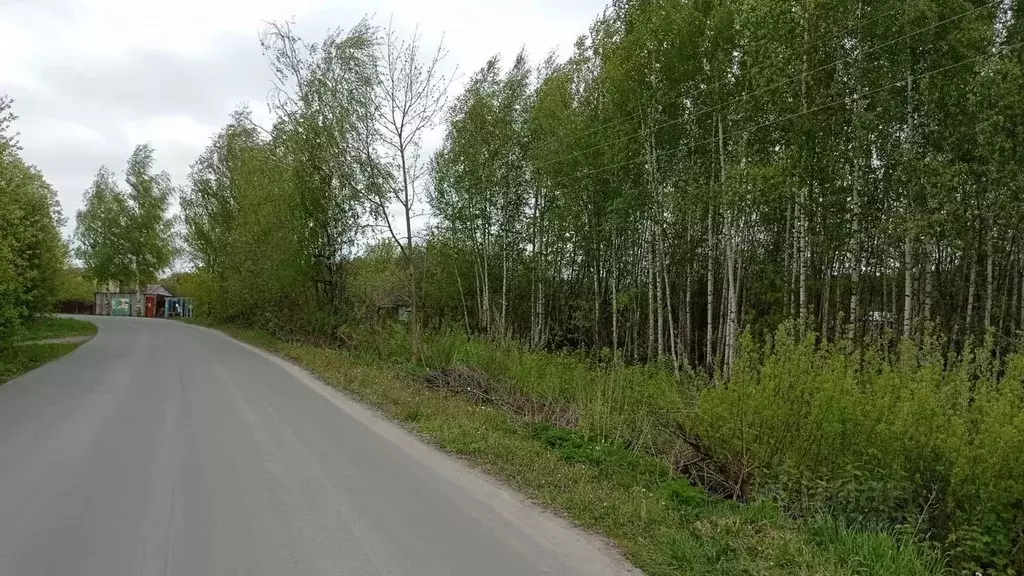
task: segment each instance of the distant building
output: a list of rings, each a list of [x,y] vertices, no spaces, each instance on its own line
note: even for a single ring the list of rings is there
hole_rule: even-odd
[[[117,282],[113,281],[100,285],[101,290],[95,293],[94,313],[98,315],[154,317],[165,317],[165,305],[167,298],[174,296],[162,286],[157,284],[147,285],[137,292],[123,290]]]

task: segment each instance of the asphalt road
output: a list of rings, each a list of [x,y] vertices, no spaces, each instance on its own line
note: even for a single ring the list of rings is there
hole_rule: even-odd
[[[123,318],[94,318],[101,328],[97,337],[71,354],[0,387],[0,576],[241,575],[267,576],[336,574],[413,576],[578,575],[625,574],[629,569],[600,543],[438,452],[286,363],[214,332],[170,321]]]

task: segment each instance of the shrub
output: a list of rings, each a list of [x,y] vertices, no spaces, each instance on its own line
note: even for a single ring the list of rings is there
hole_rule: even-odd
[[[817,527],[822,543],[864,560],[854,573],[900,574],[908,557],[924,567],[936,561],[915,551],[896,552],[908,542],[930,541],[958,570],[994,574],[1024,569],[1024,369],[1024,356],[1014,355],[995,362],[984,344],[947,364],[933,348],[908,345],[896,351],[868,346],[859,350],[845,342],[819,346],[812,335],[800,341],[784,328],[762,346],[744,336],[731,378],[707,382],[695,376],[674,377],[665,367],[597,364],[573,353],[535,353],[515,343],[469,338],[458,328],[423,335],[422,364],[435,377],[472,374],[509,407],[530,419],[575,429],[539,428],[539,437],[570,460],[609,470],[628,459],[615,455],[626,449],[659,457],[666,470],[684,471],[710,491],[755,503],[774,502],[788,515],[806,519]],[[354,353],[372,361],[407,364],[411,355],[407,330],[400,323],[389,327],[346,328],[344,339]],[[688,480],[669,481],[666,476],[665,501],[694,503]]]
[[[778,500],[790,513],[809,516],[826,513],[845,522],[896,529],[941,543],[957,569],[989,573],[1024,569],[1020,553],[1024,520],[1024,394],[1021,386],[1024,362],[1019,355],[1008,358],[1004,375],[994,368],[988,354],[969,354],[945,367],[939,355],[906,347],[895,365],[881,361],[876,353],[853,354],[845,344],[816,348],[811,338],[798,342],[782,330],[770,344],[759,347],[746,340],[732,380],[719,382],[700,394],[696,410],[686,419],[686,426],[706,441],[717,458],[736,463],[756,476],[755,493]]]

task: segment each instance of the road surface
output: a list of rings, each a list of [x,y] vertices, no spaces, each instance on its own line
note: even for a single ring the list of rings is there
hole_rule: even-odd
[[[591,575],[628,573],[628,568],[600,544],[429,447],[287,363],[209,330],[163,320],[99,317],[99,335],[70,355],[0,387],[0,574],[7,576],[235,575],[258,576],[311,575],[479,576],[548,574]]]

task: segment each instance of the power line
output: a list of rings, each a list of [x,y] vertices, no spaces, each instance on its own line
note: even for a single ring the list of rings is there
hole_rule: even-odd
[[[710,112],[718,110],[738,101],[744,100],[752,96],[771,90],[816,73],[856,57],[861,57],[921,33],[944,25],[978,11],[996,5],[1002,0],[994,0],[985,4],[960,13],[944,20],[916,30],[894,39],[872,47],[856,55],[847,56],[814,69],[765,87],[741,95],[696,113],[692,118],[680,117],[650,128],[644,128],[639,131],[574,153],[564,157],[543,162],[537,165],[537,169],[554,163],[560,162],[634,138],[686,120],[699,117]],[[592,130],[601,129],[600,125]],[[626,119],[639,115],[638,113]]]
[[[804,46],[805,49],[817,46],[825,42],[841,37],[851,31],[900,11],[910,6],[911,1],[907,1],[898,6],[883,13],[860,21],[836,33],[824,36]],[[566,136],[553,136],[541,141],[540,145],[546,144],[554,140],[571,141],[599,130],[616,125],[641,115],[644,112],[638,112],[633,114],[573,135]],[[715,88],[725,83],[728,79],[723,79],[712,84],[701,88],[682,96],[668,101],[668,104],[679,102],[711,89]],[[678,20],[678,15],[673,16]]]
[[[989,52],[980,55],[927,71],[890,84],[863,92],[850,98],[840,99],[780,118],[732,131],[722,135],[722,138],[729,137],[762,128],[794,118],[815,112],[853,100],[858,100],[876,93],[893,87],[905,85],[908,80],[915,80],[929,76],[994,55]],[[644,156],[636,158],[551,180],[552,183],[571,178],[576,178],[646,160]],[[667,154],[679,152],[685,149],[717,141],[719,137],[714,137],[696,142],[692,140],[686,144],[666,151]],[[1024,46],[1024,41],[1004,47],[1004,51],[1010,51]]]

